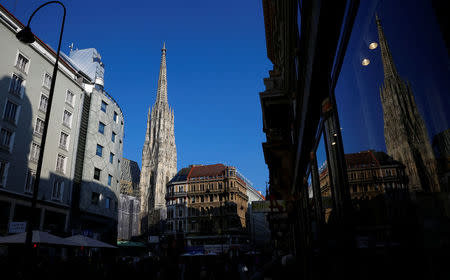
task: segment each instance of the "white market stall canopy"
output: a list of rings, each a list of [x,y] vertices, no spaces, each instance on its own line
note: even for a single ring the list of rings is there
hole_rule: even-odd
[[[95,248],[118,248],[114,246],[98,240],[81,235],[75,235],[64,239],[66,240],[74,243],[78,246],[90,247]]]
[[[32,243],[47,244],[51,245],[72,246],[77,246],[79,245],[71,241],[51,234],[46,232],[34,230],[32,237]],[[3,237],[0,237],[0,244],[25,244],[26,236],[26,232],[20,233]]]

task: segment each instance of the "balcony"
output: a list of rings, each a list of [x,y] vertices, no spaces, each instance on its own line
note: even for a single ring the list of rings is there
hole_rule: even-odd
[[[166,194],[166,199],[171,198],[185,197],[187,196],[187,192],[171,192]]]

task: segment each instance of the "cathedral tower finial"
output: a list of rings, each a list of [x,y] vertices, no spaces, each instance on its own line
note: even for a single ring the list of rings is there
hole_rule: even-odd
[[[383,63],[384,75],[385,80],[391,78],[398,78],[398,75],[393,59],[384,34],[383,29],[381,25],[381,21],[378,16],[379,15],[375,14],[377,27],[378,31],[379,41],[382,58]]]
[[[162,51],[160,68],[159,75],[157,93],[157,98],[155,103],[162,103],[166,104],[168,103],[167,98],[167,79],[166,58],[166,52],[165,43],[164,41]]]

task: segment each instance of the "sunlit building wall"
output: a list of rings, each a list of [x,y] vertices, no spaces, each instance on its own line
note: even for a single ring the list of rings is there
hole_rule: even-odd
[[[94,237],[112,241],[117,238],[118,204],[120,191],[121,163],[123,150],[124,124],[124,119],[122,111],[117,102],[104,89],[104,68],[100,55],[95,49],[71,50],[69,59],[85,73],[91,82],[85,84],[86,94],[81,121],[80,145],[77,156],[76,177],[77,188],[74,193],[74,212],[72,224],[72,231]]]
[[[233,167],[220,164],[213,165],[194,165],[181,169],[167,185],[166,203],[167,207],[166,234],[181,235],[187,240],[188,246],[195,245],[215,245],[223,243],[241,243],[248,239],[247,233],[248,197],[247,193],[248,185],[245,178]]]
[[[48,100],[56,53],[42,41],[38,39],[29,46],[18,41],[15,35],[24,27],[16,18],[0,5],[0,144],[0,234],[8,233],[8,225],[14,222],[28,221],[31,210],[31,201],[42,138],[44,121],[49,121],[43,160],[35,220],[36,229],[63,232],[69,230],[69,219],[75,170],[76,153],[78,145],[81,111],[85,96],[83,83],[84,78],[77,68],[63,58],[58,65],[59,69],[51,108],[48,104]],[[51,110],[50,120],[45,120],[45,112]]]

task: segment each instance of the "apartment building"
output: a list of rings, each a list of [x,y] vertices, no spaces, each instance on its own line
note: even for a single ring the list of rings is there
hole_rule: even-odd
[[[48,131],[43,160],[35,221],[39,229],[57,232],[68,230],[76,155],[78,145],[81,111],[84,99],[83,77],[77,69],[64,60],[60,61],[51,109],[48,104],[49,93],[56,53],[39,39],[28,45],[17,40],[15,34],[24,27],[12,14],[0,6],[0,66],[0,213],[0,233],[7,233],[10,222],[21,222],[28,221],[35,178],[44,124],[49,121]],[[52,109],[49,120],[45,119],[46,111]]]

